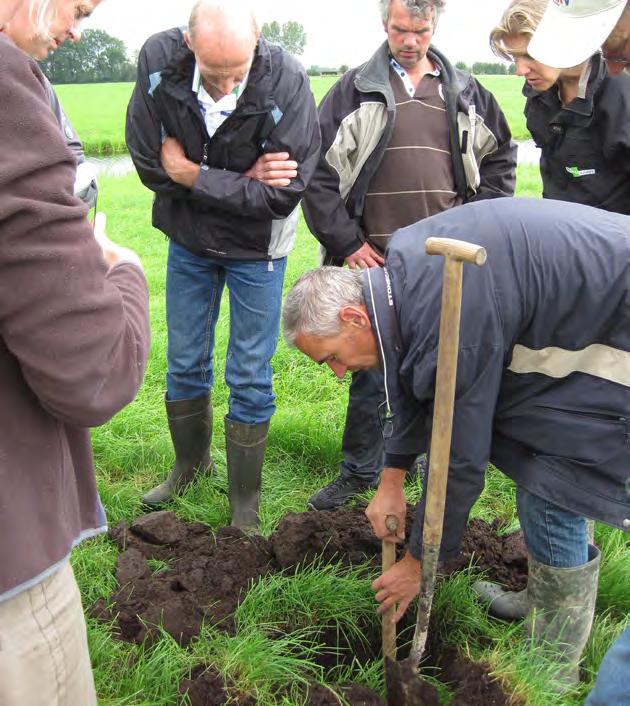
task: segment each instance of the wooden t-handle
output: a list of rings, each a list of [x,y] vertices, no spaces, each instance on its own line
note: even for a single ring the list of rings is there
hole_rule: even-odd
[[[453,239],[446,238],[430,237],[425,241],[425,250],[428,255],[441,255],[452,259],[469,262],[481,266],[487,261],[487,253],[484,247],[475,244]]]

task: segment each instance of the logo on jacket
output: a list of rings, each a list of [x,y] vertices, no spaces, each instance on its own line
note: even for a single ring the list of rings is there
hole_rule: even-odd
[[[565,168],[568,173],[575,178],[578,178],[586,176],[595,175],[597,170],[593,169],[579,169],[576,165],[571,167],[567,167]]]
[[[571,2],[571,0],[553,0],[556,5],[561,6],[569,6]]]

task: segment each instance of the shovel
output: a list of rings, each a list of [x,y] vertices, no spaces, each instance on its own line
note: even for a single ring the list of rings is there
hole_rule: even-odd
[[[409,657],[401,662],[396,662],[384,655],[389,706],[423,706],[421,683],[415,676],[425,648],[443,528],[445,502],[451,441],[458,353],[462,293],[463,263],[468,262],[480,266],[486,262],[487,254],[483,247],[462,241],[443,238],[427,238],[425,250],[428,255],[440,255],[444,257],[444,264],[437,367],[429,469],[424,518],[422,572],[415,632]]]

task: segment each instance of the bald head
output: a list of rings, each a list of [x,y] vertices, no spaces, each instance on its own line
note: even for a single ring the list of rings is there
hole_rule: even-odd
[[[252,6],[247,0],[198,0],[192,9],[189,21],[189,31],[190,37],[194,42],[197,38],[201,41],[222,39],[232,42],[256,42],[259,34],[255,17]]]
[[[194,53],[204,86],[211,96],[216,100],[229,93],[243,81],[249,70],[259,36],[259,32],[252,7],[247,0],[200,0],[194,5],[190,18],[188,31],[185,35],[188,46]]]

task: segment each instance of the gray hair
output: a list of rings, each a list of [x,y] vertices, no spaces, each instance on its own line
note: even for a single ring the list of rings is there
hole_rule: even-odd
[[[435,17],[436,23],[439,16],[444,9],[447,0],[401,0],[401,4],[414,16],[423,19],[429,19],[428,12],[431,8],[435,10]],[[379,0],[379,5],[381,16],[384,23],[388,22],[390,9],[392,0]]]
[[[285,300],[283,312],[283,329],[285,340],[291,345],[295,345],[295,340],[300,333],[321,338],[337,335],[341,329],[339,313],[344,306],[365,304],[363,292],[363,271],[331,266],[327,266],[307,272],[298,279],[289,292]]]

